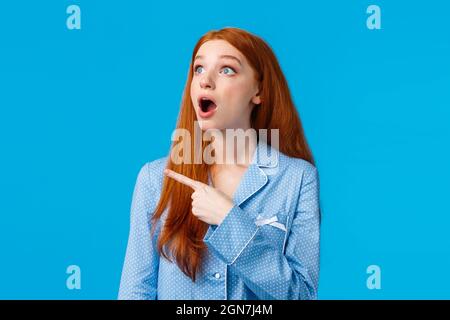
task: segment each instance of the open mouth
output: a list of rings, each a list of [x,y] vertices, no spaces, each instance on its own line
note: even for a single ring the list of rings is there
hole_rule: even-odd
[[[215,112],[217,108],[215,101],[208,97],[204,96],[198,99],[199,112],[199,116],[204,119],[211,117]]]
[[[199,105],[202,112],[207,113],[210,111],[215,110],[213,109],[217,108],[216,104],[211,100],[207,98],[201,98],[199,102]]]

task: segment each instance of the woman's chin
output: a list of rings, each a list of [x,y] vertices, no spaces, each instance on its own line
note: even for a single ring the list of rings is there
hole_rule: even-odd
[[[203,132],[204,131],[214,129],[220,129],[214,121],[209,119],[201,119],[197,122],[199,122],[199,126]]]

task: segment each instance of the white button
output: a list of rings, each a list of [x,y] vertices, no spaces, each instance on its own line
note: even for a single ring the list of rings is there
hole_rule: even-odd
[[[215,273],[214,276],[217,280],[218,279],[221,277],[220,273]]]

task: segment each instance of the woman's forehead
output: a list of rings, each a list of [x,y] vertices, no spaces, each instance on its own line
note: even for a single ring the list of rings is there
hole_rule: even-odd
[[[224,40],[209,40],[202,45],[197,52],[196,58],[204,58],[207,56],[213,56],[217,57],[226,56],[234,56],[242,61],[244,56],[233,46]]]

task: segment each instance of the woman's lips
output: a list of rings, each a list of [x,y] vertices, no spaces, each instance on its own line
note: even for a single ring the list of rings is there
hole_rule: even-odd
[[[211,96],[203,96],[198,99],[198,113],[201,118],[206,119],[212,117],[215,112],[217,108],[217,105]]]
[[[199,112],[199,116],[204,119],[210,118],[214,114],[217,109],[217,105],[215,105],[212,109],[211,107],[208,111],[204,112],[200,106],[198,110]]]

